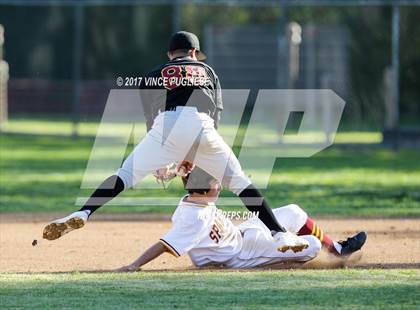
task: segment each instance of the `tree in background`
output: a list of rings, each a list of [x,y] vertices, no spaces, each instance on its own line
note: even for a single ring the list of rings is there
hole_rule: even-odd
[[[173,7],[169,5],[155,5],[151,6],[94,6],[85,8],[84,40],[82,78],[89,80],[113,79],[117,76],[139,76],[151,70],[153,65],[165,61],[166,57],[167,42],[172,32],[172,21]],[[349,50],[350,87],[349,100],[353,103],[346,108],[346,118],[373,124],[375,128],[381,128],[383,121],[383,76],[385,68],[391,64],[391,7],[320,7],[287,7],[287,20],[297,22],[303,25],[310,23],[319,24],[341,25],[347,28],[351,35]],[[5,57],[9,63],[11,79],[20,78],[62,80],[71,80],[74,21],[73,8],[68,6],[27,7],[23,6],[2,6],[0,10],[0,21],[5,27],[7,35],[5,49]],[[408,120],[414,123],[420,115],[420,29],[417,25],[420,18],[420,7],[401,7],[400,57],[401,107],[402,121]],[[283,11],[278,7],[199,6],[190,4],[182,6],[181,28],[195,32],[203,38],[206,24],[227,25],[238,25],[261,24],[280,28],[279,18]]]

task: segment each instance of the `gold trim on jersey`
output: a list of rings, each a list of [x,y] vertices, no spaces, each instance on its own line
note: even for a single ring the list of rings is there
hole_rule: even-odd
[[[176,257],[180,257],[180,255],[169,243],[162,239],[159,239],[159,243],[160,241],[168,250],[172,255]]]

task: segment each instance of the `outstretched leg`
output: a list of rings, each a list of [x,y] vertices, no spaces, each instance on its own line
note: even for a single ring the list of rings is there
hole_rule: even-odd
[[[313,219],[308,216],[306,221],[305,223],[301,228],[298,233],[298,235],[312,235],[318,238],[321,242],[324,247],[330,252],[338,256],[341,252],[342,246],[337,242],[333,241],[333,239],[319,227]]]
[[[188,151],[184,149],[173,149],[172,144],[166,145],[162,145],[156,137],[159,133],[155,131],[153,136],[149,134],[139,143],[131,154],[127,158],[116,174],[106,179],[93,193],[85,204],[80,210],[60,219],[58,219],[50,223],[44,228],[43,237],[49,240],[54,240],[73,230],[83,227],[89,217],[98,209],[117,196],[124,190],[133,186],[150,173],[170,163],[179,160]]]
[[[94,192],[83,207],[79,210],[63,218],[53,221],[46,226],[43,231],[43,238],[50,240],[55,240],[73,230],[81,228],[84,226],[89,216],[99,208],[115,197],[124,190],[124,184],[121,178],[116,175],[113,175],[105,180]]]
[[[268,227],[270,231],[283,232],[287,230],[279,224],[274,215],[272,210],[269,206],[265,199],[258,189],[252,184],[249,185],[238,194],[238,195],[248,210],[254,213],[258,212],[258,216],[261,221]]]
[[[291,204],[286,206],[274,209],[273,212],[280,224],[284,226],[289,231],[301,236],[311,235],[317,238],[327,250],[335,255],[349,255],[358,250],[363,246],[367,238],[367,234],[362,231],[344,241],[335,241],[322,229],[317,225],[313,219],[309,217],[305,211],[296,204]]]
[[[124,184],[122,179],[117,175],[113,175],[105,180],[93,193],[83,207],[78,211],[83,211],[87,212],[89,216],[99,208],[114,198],[124,190]]]
[[[327,250],[335,255],[349,255],[361,249],[365,242],[367,238],[366,232],[360,232],[344,241],[340,241],[336,242],[326,233],[320,228],[312,218],[308,217],[305,223],[301,228],[298,233],[298,235],[312,235],[316,237],[321,241],[322,245],[326,247]]]

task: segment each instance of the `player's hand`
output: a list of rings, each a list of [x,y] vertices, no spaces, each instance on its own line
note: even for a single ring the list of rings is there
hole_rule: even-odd
[[[195,166],[192,162],[188,161],[183,161],[177,164],[176,171],[177,175],[183,177],[189,174],[193,170]]]
[[[173,163],[163,167],[157,170],[153,174],[156,179],[157,182],[160,183],[165,184],[165,182],[168,182],[175,178],[175,177],[180,176],[182,177],[187,175],[188,174],[193,170],[194,166],[193,162],[187,161],[182,161],[176,165]]]
[[[133,272],[140,271],[141,269],[141,268],[135,265],[129,264],[131,265],[124,266],[119,268],[114,271],[116,272]]]

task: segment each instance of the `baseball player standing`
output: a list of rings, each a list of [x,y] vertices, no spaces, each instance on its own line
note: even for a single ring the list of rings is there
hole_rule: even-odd
[[[44,228],[43,237],[49,240],[54,240],[75,229],[83,227],[87,220],[95,211],[124,190],[132,187],[147,175],[167,165],[188,160],[214,177],[224,186],[236,194],[250,211],[257,212],[259,217],[280,244],[301,247],[303,240],[288,232],[278,222],[263,196],[244,173],[235,155],[216,130],[223,108],[220,84],[217,75],[211,67],[200,61],[205,59],[196,34],[180,30],[172,36],[167,54],[169,61],[149,73],[142,81],[140,93],[146,119],[147,134],[126,159],[116,174],[105,180],[94,192],[82,208],[66,217],[53,221]]]

